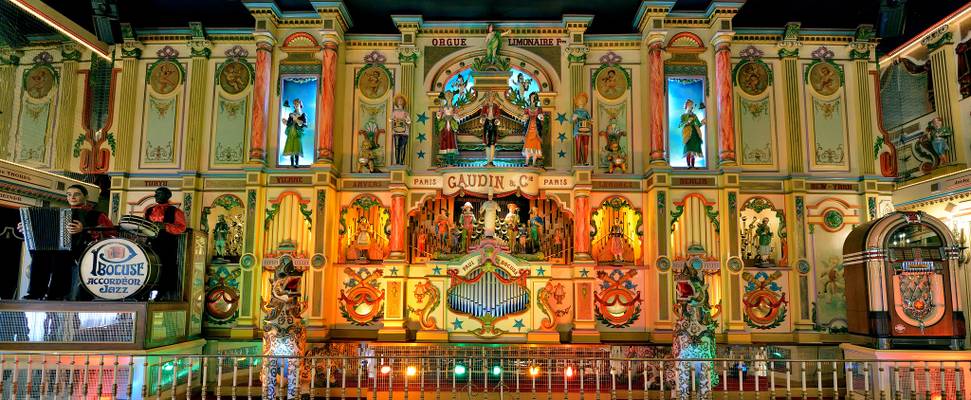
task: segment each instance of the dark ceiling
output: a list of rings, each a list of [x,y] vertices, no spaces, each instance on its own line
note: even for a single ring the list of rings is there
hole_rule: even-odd
[[[397,33],[390,16],[394,14],[422,15],[426,21],[560,20],[563,14],[590,14],[595,16],[588,34],[615,34],[634,33],[633,20],[640,0],[489,0],[344,0],[353,20],[352,33]],[[877,25],[881,18],[880,3],[896,3],[902,0],[815,0],[809,1],[747,0],[734,20],[735,26],[741,28],[781,28],[788,21],[800,21],[805,29],[852,29],[864,23]],[[200,21],[208,28],[249,28],[255,23],[241,0],[117,0],[119,21],[131,23],[135,28],[187,27],[189,21]],[[886,51],[914,36],[965,4],[963,0],[908,0],[905,5],[904,33],[899,37],[882,39],[880,49]],[[92,24],[91,0],[42,0],[90,31]],[[310,0],[274,0],[283,11],[311,11]],[[712,0],[676,0],[675,11],[704,10]],[[8,20],[0,23],[0,32],[14,30],[25,24]],[[11,8],[9,3],[2,8]]]

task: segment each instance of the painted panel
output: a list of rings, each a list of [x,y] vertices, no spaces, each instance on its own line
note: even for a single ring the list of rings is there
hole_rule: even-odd
[[[843,104],[842,96],[831,100],[824,100],[813,98],[811,108],[814,143],[814,164],[818,166],[848,166],[847,147],[844,127]]]
[[[48,140],[47,136],[53,124],[51,109],[52,102],[49,98],[48,102],[34,103],[25,99],[22,104],[20,116],[18,142],[16,152],[16,161],[31,164],[44,164],[47,157]]]
[[[145,143],[143,156],[146,163],[170,164],[176,161],[175,157],[177,141],[179,109],[181,108],[181,101],[180,96],[165,98],[160,98],[150,94],[147,99],[144,117],[145,125]]]
[[[214,165],[228,165],[239,164],[244,161],[245,147],[245,139],[248,135],[249,129],[249,114],[250,106],[248,97],[234,100],[219,96],[216,108],[214,136],[211,158]]]
[[[738,115],[742,145],[742,163],[746,165],[775,165],[775,145],[772,130],[771,106],[769,96],[757,101],[738,97]]]

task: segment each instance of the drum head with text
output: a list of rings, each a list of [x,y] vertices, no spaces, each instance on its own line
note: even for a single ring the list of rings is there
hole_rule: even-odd
[[[134,242],[120,238],[110,238],[95,243],[88,247],[80,261],[80,277],[82,285],[96,297],[108,300],[118,300],[127,298],[137,293],[148,284],[150,272],[154,267],[149,251]]]

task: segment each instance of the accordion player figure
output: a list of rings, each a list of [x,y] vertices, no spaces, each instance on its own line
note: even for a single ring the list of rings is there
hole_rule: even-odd
[[[24,300],[85,300],[91,297],[81,298],[78,260],[89,244],[100,239],[113,224],[106,214],[95,209],[87,202],[88,190],[80,185],[71,185],[66,190],[66,198],[70,208],[69,213],[62,209],[50,208],[21,208],[22,223],[18,224],[18,230],[24,234],[31,256],[30,281]],[[103,228],[97,230],[90,228]]]

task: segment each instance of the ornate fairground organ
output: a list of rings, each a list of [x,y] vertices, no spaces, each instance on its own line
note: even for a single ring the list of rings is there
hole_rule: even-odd
[[[855,228],[844,243],[843,261],[845,268],[847,310],[849,333],[865,336],[868,343],[883,349],[926,346],[959,348],[965,338],[965,327],[963,309],[958,292],[955,276],[960,248],[956,246],[953,236],[942,222],[924,212],[895,212]]]

